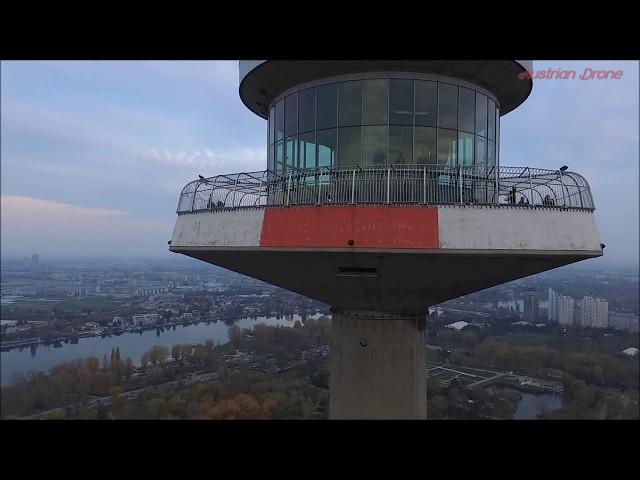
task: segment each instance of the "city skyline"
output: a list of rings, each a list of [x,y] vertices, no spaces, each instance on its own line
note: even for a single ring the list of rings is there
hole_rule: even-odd
[[[173,214],[181,187],[199,174],[207,176],[228,172],[259,170],[265,165],[266,122],[245,109],[237,95],[237,62],[2,62],[2,257],[28,257],[38,253],[41,258],[113,256],[171,258],[166,246],[173,228]],[[596,221],[606,247],[604,257],[588,264],[638,265],[638,62],[535,62],[535,69],[560,68],[581,71],[588,68],[624,71],[620,80],[546,80],[535,83],[530,102],[502,118],[501,164],[553,168],[565,165],[589,178],[596,204]],[[126,237],[127,251],[120,247]]]

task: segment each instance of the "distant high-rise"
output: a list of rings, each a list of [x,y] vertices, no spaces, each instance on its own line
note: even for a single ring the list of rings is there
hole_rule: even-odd
[[[574,323],[574,299],[570,297],[562,295],[558,297],[558,324],[566,326],[572,326]]]
[[[598,298],[596,300],[596,315],[594,327],[597,328],[608,328],[608,302],[602,299]]]
[[[579,315],[576,319],[577,321],[579,317],[579,323],[581,327],[596,328],[608,328],[608,302],[603,299],[589,296],[585,296],[580,300],[578,301],[579,307]]]
[[[568,326],[574,325],[575,311],[575,302],[573,298],[559,294],[549,287],[549,307],[547,316],[549,323],[556,322],[561,325]]]
[[[531,292],[526,295],[524,301],[524,321],[532,323],[537,323],[539,316],[539,297],[537,293]]]
[[[552,323],[557,321],[557,294],[553,289],[549,288],[548,291],[548,306],[547,317],[548,323]]]
[[[39,255],[37,254],[33,254],[31,258],[32,262],[32,265],[38,265],[39,263]]]

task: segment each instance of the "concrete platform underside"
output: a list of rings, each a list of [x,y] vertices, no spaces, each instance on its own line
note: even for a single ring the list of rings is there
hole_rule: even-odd
[[[602,255],[596,251],[472,250],[405,250],[289,249],[240,247],[180,246],[171,250],[269,283],[326,303],[338,310],[365,310],[410,315],[424,314],[428,306],[520,278],[572,263]]]

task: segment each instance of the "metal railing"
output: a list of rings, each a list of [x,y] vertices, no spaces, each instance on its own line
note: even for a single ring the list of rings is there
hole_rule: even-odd
[[[224,175],[201,179],[188,183],[182,191],[177,210],[179,214],[222,209],[267,206],[370,204],[437,204],[511,206],[527,208],[542,207],[591,210],[595,208],[588,183],[582,176],[572,172],[521,167],[450,166],[434,165],[390,165],[386,166],[324,167],[312,169],[290,169],[283,173],[265,171]]]

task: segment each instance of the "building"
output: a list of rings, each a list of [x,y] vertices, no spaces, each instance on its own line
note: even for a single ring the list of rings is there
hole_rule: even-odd
[[[558,322],[557,299],[558,295],[553,289],[549,288],[548,291],[548,306],[547,317],[548,323],[554,323]]]
[[[608,302],[602,299],[598,298],[596,301],[596,312],[594,324],[594,328],[598,328],[603,329],[608,328],[609,324],[608,306]]]
[[[557,298],[557,321],[560,325],[567,326],[573,326],[574,324],[575,303],[573,297],[563,296],[562,295]]]
[[[579,325],[584,328],[608,328],[608,303],[606,300],[589,296],[584,296],[584,298],[578,301],[578,311]]]
[[[333,306],[329,418],[426,418],[425,317],[429,306],[519,278],[603,254],[595,222],[593,201],[587,179],[556,164],[547,169],[509,166],[500,156],[500,117],[519,107],[529,96],[534,82],[522,74],[533,68],[532,61],[492,60],[465,61],[457,60],[303,60],[240,61],[239,94],[246,107],[266,120],[266,170],[202,177],[187,184],[180,194],[170,250],[282,287]]]
[[[632,328],[633,322],[638,322],[638,316],[632,313],[628,313],[616,312],[613,311],[609,313],[609,326],[614,329],[619,330],[631,332]]]
[[[564,326],[571,326],[577,323],[580,316],[576,313],[580,308],[572,297],[562,295],[549,288],[548,293],[548,307],[547,318],[549,323],[557,323]]]
[[[524,316],[523,318],[525,322],[533,323],[537,323],[539,316],[539,306],[540,302],[538,294],[534,292],[531,292],[526,295],[524,299]]]
[[[630,347],[620,352],[620,355],[625,356],[631,358],[633,358],[638,355],[638,354],[640,350],[639,349],[634,347]]]
[[[144,327],[154,326],[158,322],[160,318],[159,314],[140,314],[132,316],[132,321],[134,325]]]
[[[454,330],[459,331],[470,325],[469,323],[463,321],[459,321],[446,325],[445,328],[449,328]]]

